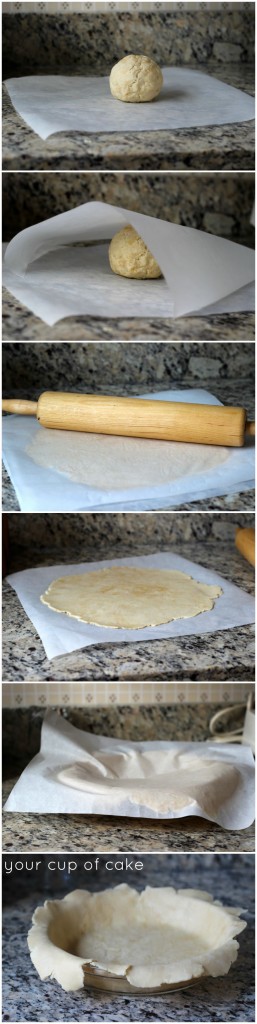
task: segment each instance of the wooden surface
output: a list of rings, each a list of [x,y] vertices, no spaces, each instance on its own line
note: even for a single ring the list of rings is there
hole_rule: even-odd
[[[254,528],[238,528],[236,532],[235,543],[237,548],[240,552],[247,560],[252,566],[255,566],[255,532]]]
[[[246,412],[241,408],[137,399],[133,398],[121,398],[114,396],[96,396],[58,392],[43,392],[37,403],[10,399],[3,402],[3,410],[28,415],[37,415],[38,421],[45,427],[50,428],[139,437],[216,445],[240,446],[244,444],[246,424]]]

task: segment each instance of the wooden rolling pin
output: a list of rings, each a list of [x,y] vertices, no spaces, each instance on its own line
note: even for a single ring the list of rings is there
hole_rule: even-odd
[[[254,528],[237,528],[235,538],[235,543],[237,548],[240,552],[248,561],[252,566],[255,566],[255,532]]]
[[[36,416],[41,425],[48,428],[130,436],[214,445],[243,446],[246,434],[254,435],[254,424],[247,421],[246,411],[241,408],[149,400],[57,392],[44,392],[37,402],[16,399],[3,400],[2,409],[6,412]]]

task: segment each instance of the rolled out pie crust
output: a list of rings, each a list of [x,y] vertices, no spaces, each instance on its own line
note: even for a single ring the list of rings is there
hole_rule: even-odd
[[[71,481],[102,491],[117,491],[148,487],[155,488],[162,485],[171,485],[177,480],[197,474],[208,473],[226,461],[230,452],[227,448],[195,444],[130,437],[125,437],[49,429],[40,426],[26,450],[27,455],[38,465],[62,474]]]
[[[221,587],[198,582],[187,574],[176,570],[167,570],[115,565],[98,571],[65,576],[53,581],[41,597],[41,601],[54,611],[65,614],[78,620],[105,627],[135,629],[154,626],[179,619],[190,618],[213,608],[215,600],[222,594]]]
[[[70,787],[95,794],[106,795],[109,805],[112,798],[128,799],[133,803],[140,804],[161,814],[175,812],[196,803],[208,817],[215,819],[221,806],[234,794],[238,784],[238,771],[236,766],[210,758],[184,753],[178,754],[171,750],[155,750],[139,752],[131,747],[130,753],[98,751],[86,756],[83,761],[74,763],[60,770],[57,776],[61,783]]]
[[[113,975],[126,978],[131,985],[139,988],[151,988],[165,984],[178,984],[202,976],[215,976],[227,974],[232,963],[237,957],[238,944],[234,937],[246,927],[246,922],[240,919],[241,909],[225,907],[206,893],[195,890],[175,890],[169,887],[147,888],[140,892],[125,883],[114,888],[94,893],[76,889],[61,900],[48,901],[33,914],[33,925],[28,934],[28,943],[32,961],[42,979],[55,978],[66,991],[78,990],[84,986],[84,967],[88,965]]]

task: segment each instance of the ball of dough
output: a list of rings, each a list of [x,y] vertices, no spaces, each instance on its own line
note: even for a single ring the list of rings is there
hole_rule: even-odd
[[[157,97],[162,87],[163,82],[163,78],[161,70],[157,64],[151,59],[143,55],[136,55],[132,54],[125,57],[116,64],[112,69],[109,81],[111,93],[115,98],[124,102],[136,103],[143,102],[148,102]]]
[[[109,247],[109,259],[111,268],[114,273],[128,278],[145,279],[162,277],[162,273],[155,259],[140,236],[132,226],[128,225],[119,231],[113,238]]]

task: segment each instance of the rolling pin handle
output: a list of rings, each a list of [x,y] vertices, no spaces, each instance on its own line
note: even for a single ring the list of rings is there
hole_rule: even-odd
[[[236,547],[246,560],[255,568],[255,532],[254,527],[246,527],[240,528],[239,526],[236,530],[235,539],[235,543]]]
[[[2,399],[2,412],[14,413],[20,415],[31,415],[36,416],[38,403],[29,400],[11,399]]]
[[[255,421],[246,421],[245,430],[245,434],[248,436],[255,436]]]

